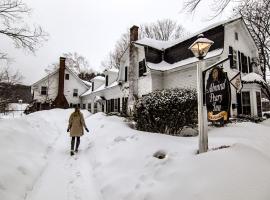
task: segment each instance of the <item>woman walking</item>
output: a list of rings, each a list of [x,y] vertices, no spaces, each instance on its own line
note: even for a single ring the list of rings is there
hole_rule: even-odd
[[[75,111],[71,114],[69,119],[69,123],[68,127],[67,132],[70,132],[71,142],[71,148],[70,155],[73,156],[75,152],[76,154],[78,151],[78,150],[80,143],[80,138],[84,133],[84,127],[86,131],[89,132],[89,131],[85,123],[85,121],[83,115],[80,111],[80,109],[79,107],[75,107]],[[76,140],[76,146],[74,151],[75,142],[75,138]]]

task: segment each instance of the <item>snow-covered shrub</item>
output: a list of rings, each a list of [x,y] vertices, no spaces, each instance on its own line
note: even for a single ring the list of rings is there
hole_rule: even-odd
[[[196,90],[192,89],[180,88],[176,88],[174,89],[167,89],[163,90],[155,91],[141,98],[136,102],[135,107],[135,113],[134,118],[137,123],[137,129],[144,131],[164,133],[172,135],[178,135],[182,131],[184,127],[194,127],[197,123],[197,97]]]

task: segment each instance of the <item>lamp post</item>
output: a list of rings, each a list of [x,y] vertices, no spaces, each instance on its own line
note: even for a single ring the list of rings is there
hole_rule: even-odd
[[[204,38],[203,34],[199,34],[197,39],[189,48],[193,53],[195,57],[199,59],[199,61],[197,64],[197,85],[198,105],[198,119],[199,139],[199,153],[207,152],[208,148],[208,135],[207,114],[206,103],[204,100],[204,95],[203,72],[205,68],[205,63],[204,58],[207,54],[211,46],[214,42],[206,38]]]

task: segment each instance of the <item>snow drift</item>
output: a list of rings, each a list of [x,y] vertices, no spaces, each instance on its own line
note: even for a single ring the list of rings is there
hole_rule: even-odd
[[[174,200],[178,199],[201,200],[217,199],[222,200],[237,200],[241,199],[250,200],[266,200],[270,199],[269,189],[270,185],[270,121],[266,121],[262,124],[246,123],[231,124],[224,128],[210,128],[209,135],[209,141],[210,149],[224,145],[229,145],[230,147],[197,155],[198,137],[186,138],[137,131],[130,128],[123,118],[113,116],[109,117],[101,113],[91,115],[84,113],[90,133],[83,136],[79,153],[74,157],[69,157],[69,138],[66,133],[67,119],[72,110],[55,110],[39,112],[21,118],[0,120],[0,200],[18,200],[77,199],[116,200],[122,199],[135,200],[162,200],[167,199]],[[159,159],[153,156],[158,152],[165,154],[165,159]]]

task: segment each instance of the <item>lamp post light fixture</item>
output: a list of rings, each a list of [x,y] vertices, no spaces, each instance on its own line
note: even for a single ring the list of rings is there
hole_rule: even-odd
[[[199,59],[199,61],[197,64],[197,85],[198,105],[198,120],[199,140],[199,153],[207,152],[208,148],[208,137],[207,112],[206,103],[204,99],[204,93],[203,72],[205,69],[205,62],[204,58],[207,54],[211,46],[214,42],[206,38],[204,38],[203,34],[199,34],[197,39],[189,48],[193,53],[195,57]]]

